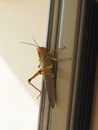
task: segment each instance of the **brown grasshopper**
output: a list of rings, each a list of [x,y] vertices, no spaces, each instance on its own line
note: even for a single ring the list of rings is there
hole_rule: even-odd
[[[46,89],[48,96],[49,101],[49,105],[53,108],[54,108],[55,102],[55,85],[54,80],[55,74],[53,72],[53,65],[52,61],[60,61],[71,60],[71,58],[65,58],[61,59],[53,58],[51,55],[56,51],[60,50],[65,49],[65,47],[61,48],[59,48],[52,50],[48,52],[47,52],[45,47],[40,47],[37,42],[36,42],[34,38],[33,39],[35,43],[35,44],[25,42],[21,42],[23,43],[31,45],[37,47],[37,50],[39,58],[39,62],[40,64],[38,66],[39,70],[30,78],[28,79],[28,83],[33,86],[36,90],[40,92],[40,95],[38,97],[42,94],[41,90],[39,90],[36,86],[31,83],[31,80],[35,78],[37,76],[41,74],[42,76],[43,74],[44,85]]]

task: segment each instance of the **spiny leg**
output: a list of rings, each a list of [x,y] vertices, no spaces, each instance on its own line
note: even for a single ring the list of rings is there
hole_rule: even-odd
[[[56,51],[62,50],[67,48],[65,47],[61,47],[63,48],[57,48],[49,51],[48,54],[52,54]]]
[[[37,100],[42,94],[42,91],[40,90],[34,85],[30,82],[27,82],[32,86],[38,91],[39,91],[40,94],[37,96]]]
[[[49,72],[44,75],[49,76],[51,77],[49,78],[54,78],[55,76],[55,74],[51,72],[49,74]]]
[[[56,61],[62,61],[71,60],[73,58],[69,57],[71,58],[51,58],[51,60]]]
[[[28,79],[28,83],[32,86],[38,91],[40,92],[39,96],[37,97],[38,99],[41,95],[42,93],[43,92],[36,87],[36,86],[31,83],[32,78],[33,79],[40,74],[43,74],[52,68],[52,66],[49,66],[45,68],[36,72],[32,77]]]
[[[38,91],[39,91],[40,94],[38,95],[37,99],[41,96],[42,92],[42,91],[37,88],[36,86],[31,83],[32,78],[33,79],[40,74],[39,71],[35,73],[32,77],[28,79],[28,83],[32,86]]]

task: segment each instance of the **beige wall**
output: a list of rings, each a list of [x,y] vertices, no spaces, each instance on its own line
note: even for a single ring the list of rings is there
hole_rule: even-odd
[[[39,106],[40,98],[38,101],[36,97],[40,94],[27,83],[27,79],[33,75],[38,69],[38,58],[36,50],[36,48],[28,45],[22,44],[19,42],[22,41],[33,42],[32,35],[33,35],[39,44],[41,46],[45,46],[46,42],[47,30],[48,21],[49,5],[49,0],[0,0],[0,129],[13,130],[37,130],[37,129]],[[41,77],[39,77],[35,79],[33,83],[39,88],[41,88]]]
[[[0,56],[4,58],[13,71],[17,77],[24,85],[29,91],[30,89],[30,93],[32,93],[31,87],[28,87],[27,80],[28,78],[38,70],[37,65],[38,67],[38,59],[36,49],[35,47],[30,46],[23,44],[19,44],[21,43],[18,41],[22,41],[33,42],[32,35],[33,35],[39,44],[40,45],[45,45],[46,43],[46,37],[48,20],[49,2],[48,0],[41,0],[43,1],[37,0],[0,0]],[[37,78],[36,81],[35,80],[37,86],[40,86],[40,78]],[[35,95],[36,98],[36,92],[34,89]]]

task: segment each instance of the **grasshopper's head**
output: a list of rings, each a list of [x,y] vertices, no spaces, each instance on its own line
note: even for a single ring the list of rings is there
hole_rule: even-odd
[[[35,44],[26,42],[20,42],[23,43],[37,47],[38,54],[39,58],[40,61],[44,61],[44,60],[47,55],[46,48],[44,47],[40,47],[34,38],[33,39]]]
[[[44,47],[38,47],[37,49],[40,62],[41,61],[43,61],[47,55],[46,48]]]

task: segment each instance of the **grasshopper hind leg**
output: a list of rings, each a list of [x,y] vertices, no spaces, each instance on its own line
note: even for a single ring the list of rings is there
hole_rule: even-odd
[[[39,95],[38,94],[37,99],[39,99],[39,98],[42,94],[42,90]]]
[[[37,100],[42,95],[42,91],[37,88],[35,85],[32,84],[31,82],[28,81],[28,83],[35,88],[40,94],[37,96]],[[29,80],[29,79],[28,79]]]

